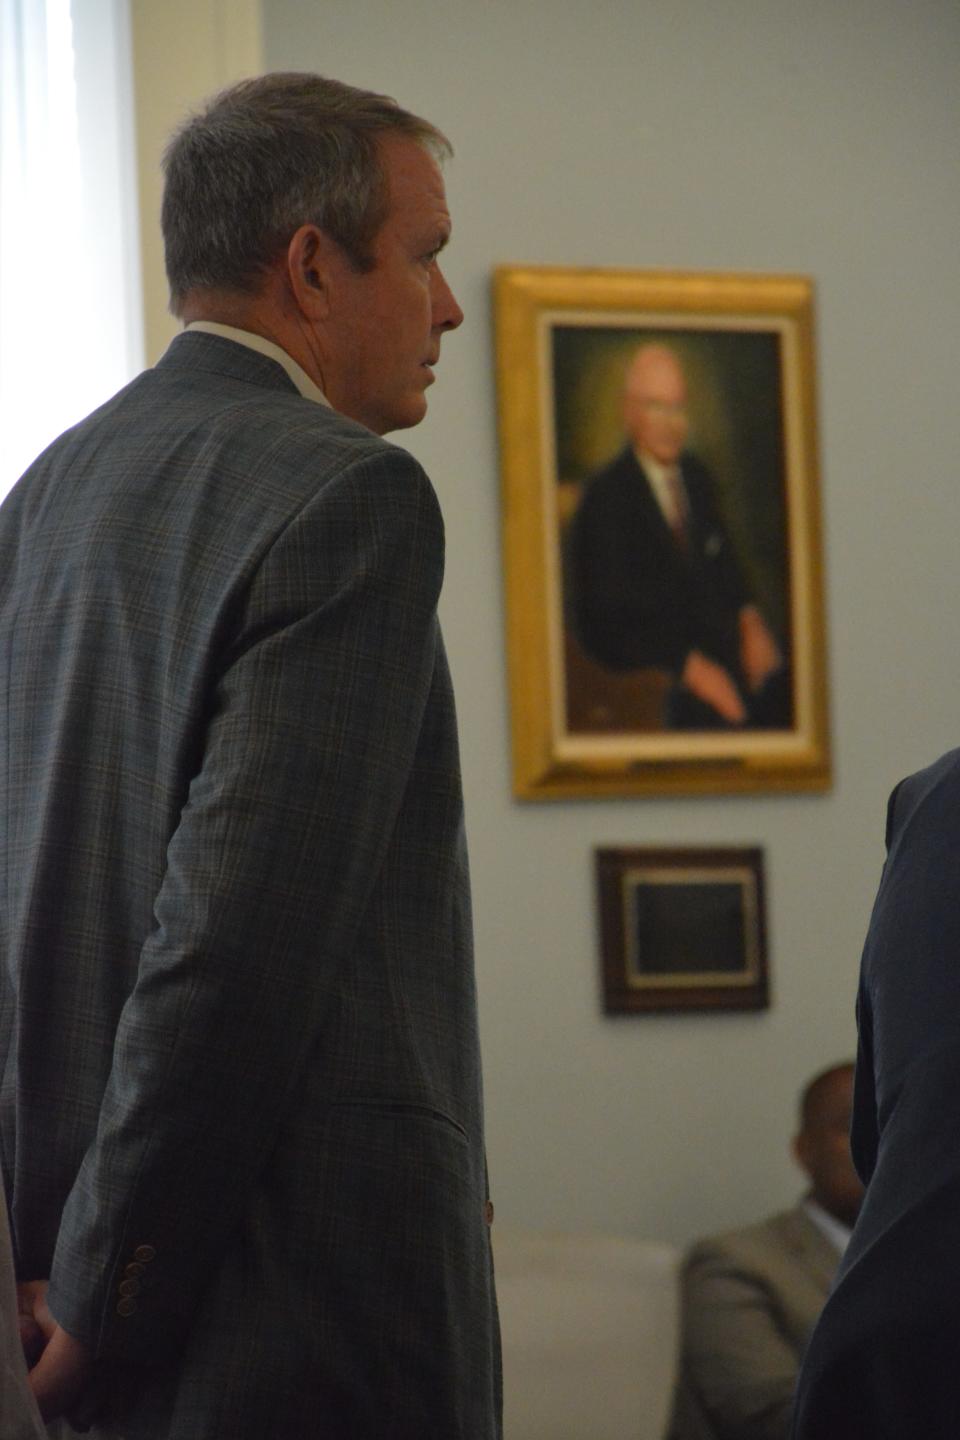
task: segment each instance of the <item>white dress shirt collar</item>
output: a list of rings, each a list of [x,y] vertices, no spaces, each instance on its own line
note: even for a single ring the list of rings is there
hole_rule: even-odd
[[[674,476],[679,474],[678,466],[665,466],[648,454],[635,447],[634,453],[641,468],[647,478],[654,496],[668,525],[672,528],[676,522],[674,492],[672,485]]]
[[[840,1255],[844,1253],[852,1233],[849,1227],[829,1213],[809,1196],[803,1200],[803,1207],[811,1221],[818,1228]]]

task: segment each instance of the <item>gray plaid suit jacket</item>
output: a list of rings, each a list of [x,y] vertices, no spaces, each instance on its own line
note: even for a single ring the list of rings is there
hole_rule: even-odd
[[[490,1262],[469,896],[453,697],[435,610],[443,572],[443,526],[430,482],[409,454],[298,395],[278,364],[218,336],[185,333],[158,364],[44,453],[0,508],[2,962],[0,985],[0,1149],[20,1278],[51,1276],[50,1305],[59,1322],[103,1356],[144,1368],[129,1417],[92,1433],[138,1440],[486,1439],[499,1433],[499,1348]]]

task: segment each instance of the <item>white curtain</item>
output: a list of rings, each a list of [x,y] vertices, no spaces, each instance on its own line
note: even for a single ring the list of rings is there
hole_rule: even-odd
[[[0,498],[29,463],[52,439],[119,388],[143,366],[128,0],[0,0]]]

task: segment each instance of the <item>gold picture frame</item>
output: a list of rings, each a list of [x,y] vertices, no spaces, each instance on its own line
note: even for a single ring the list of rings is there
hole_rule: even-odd
[[[500,266],[494,285],[514,791],[519,798],[825,790],[831,784],[814,367],[813,286],[805,277]],[[618,449],[630,465],[636,447],[624,447],[625,379],[641,350],[669,351],[668,361],[685,381],[684,416],[692,458],[716,492],[714,528],[705,543],[731,550],[743,585],[744,611],[762,615],[776,661],[782,708],[750,722],[728,725],[700,705],[705,721],[678,718],[689,671],[592,655],[571,611],[585,612],[583,567],[571,581],[570,554],[588,488]],[[615,619],[606,627],[615,637],[637,627]],[[606,589],[619,594],[610,569]],[[656,593],[668,617],[667,594]]]

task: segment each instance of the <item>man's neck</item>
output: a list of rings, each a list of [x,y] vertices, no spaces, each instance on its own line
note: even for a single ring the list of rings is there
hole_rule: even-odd
[[[287,314],[289,307],[272,294],[240,294],[222,291],[193,292],[185,299],[179,315],[185,325],[200,321],[221,325],[259,337],[276,346],[290,356],[321,392],[324,388],[322,375],[300,312]]]
[[[303,397],[329,407],[329,401],[323,391],[287,350],[264,336],[238,326],[226,324],[220,321],[198,319],[187,322],[186,330],[210,333],[245,346],[266,356],[280,365]]]

